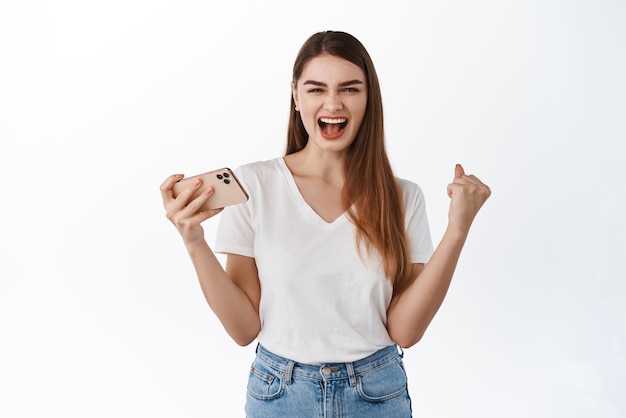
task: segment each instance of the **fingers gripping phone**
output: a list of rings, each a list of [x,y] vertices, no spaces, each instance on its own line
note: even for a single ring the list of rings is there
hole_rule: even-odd
[[[213,193],[207,200],[197,211],[205,211],[211,209],[216,209],[245,202],[248,200],[249,196],[230,168],[223,168],[216,170],[186,178],[180,180],[174,184],[173,189],[174,197],[176,197],[186,188],[192,184],[192,182],[199,178],[202,180],[202,184],[194,193],[189,201],[193,200],[199,196],[211,186],[213,189]]]

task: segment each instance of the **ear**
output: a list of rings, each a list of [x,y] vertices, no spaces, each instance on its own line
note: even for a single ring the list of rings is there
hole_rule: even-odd
[[[295,103],[295,110],[298,111],[299,111],[299,103],[297,87],[295,83],[293,82],[292,81],[291,86],[293,99]]]

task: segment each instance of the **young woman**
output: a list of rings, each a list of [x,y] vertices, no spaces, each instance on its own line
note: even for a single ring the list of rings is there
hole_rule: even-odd
[[[212,193],[211,189],[195,199],[189,198],[200,185],[198,181],[174,199],[171,187],[183,175],[171,175],[160,187],[168,218],[180,232],[195,268],[206,299],[231,337],[242,346],[258,340],[257,355],[250,372],[246,408],[247,417],[411,417],[411,406],[400,347],[408,348],[419,341],[444,299],[472,221],[491,191],[488,187],[457,164],[448,192],[451,199],[448,226],[438,248],[433,252],[422,191],[415,183],[395,177],[385,152],[381,93],[373,63],[363,45],[348,33],[327,31],[314,34],[304,43],[296,59],[293,72],[291,109],[285,157],[248,164],[235,170],[251,197],[246,203],[227,208],[221,215],[215,251],[228,254],[224,269],[205,240],[201,223],[222,210],[197,211]]]

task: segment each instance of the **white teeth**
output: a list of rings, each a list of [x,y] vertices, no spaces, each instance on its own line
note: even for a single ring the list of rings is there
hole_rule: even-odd
[[[320,118],[321,122],[329,124],[339,124],[347,122],[345,118],[336,119],[326,118]]]

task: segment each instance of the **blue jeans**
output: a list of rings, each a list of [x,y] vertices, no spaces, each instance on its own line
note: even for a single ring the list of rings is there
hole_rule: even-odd
[[[407,388],[407,378],[401,356],[395,344],[383,349],[364,359],[351,363],[332,363],[319,366],[298,363],[276,355],[259,345],[256,357],[252,365],[249,377],[246,406],[246,418],[274,418],[278,417],[295,418],[408,418],[412,416],[410,399]]]

